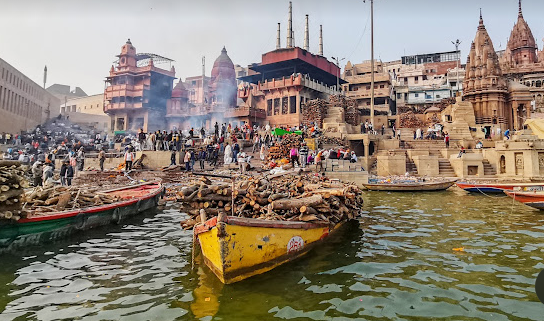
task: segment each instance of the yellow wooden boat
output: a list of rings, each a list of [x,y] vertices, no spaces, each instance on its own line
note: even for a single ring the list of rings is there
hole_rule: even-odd
[[[205,263],[223,283],[230,284],[268,271],[282,264],[297,258],[305,254],[332,232],[340,227],[344,223],[338,223],[333,227],[324,222],[313,223],[294,221],[271,221],[220,215],[220,218],[216,217],[206,221],[204,224],[196,226],[194,232],[200,245]]]

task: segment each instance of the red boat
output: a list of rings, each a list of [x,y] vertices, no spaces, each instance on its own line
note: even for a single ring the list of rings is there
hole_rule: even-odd
[[[504,193],[515,200],[529,206],[537,209],[544,210],[544,192],[540,191],[505,191]]]
[[[460,188],[468,192],[482,193],[486,194],[491,193],[502,193],[505,191],[544,191],[544,182],[526,183],[515,182],[507,183],[479,183],[459,182],[454,183]]]
[[[0,220],[0,252],[10,251],[21,246],[36,244],[42,244],[49,241],[61,238],[79,231],[86,230],[99,226],[111,224],[118,224],[125,219],[151,208],[156,207],[164,191],[164,186],[159,182],[150,182],[101,192],[103,193],[118,196],[121,200],[115,203],[50,213],[21,219],[17,221],[5,220]]]

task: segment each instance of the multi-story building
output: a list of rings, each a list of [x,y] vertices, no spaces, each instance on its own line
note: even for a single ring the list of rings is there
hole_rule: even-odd
[[[73,90],[69,85],[59,84],[54,84],[46,88],[47,91],[52,94],[56,97],[62,102],[60,103],[64,103],[68,100],[75,98],[84,97],[88,95],[79,87],[75,87]]]
[[[136,49],[129,40],[122,47],[116,67],[112,66],[109,75],[106,79],[105,99],[104,112],[111,117],[112,128],[116,131],[138,131],[141,127],[145,131],[162,130],[166,128],[166,114],[167,100],[171,98],[175,70],[173,65],[169,71],[156,67],[154,61],[169,63],[173,60],[154,54],[137,54]]]
[[[423,113],[428,108],[440,102],[445,98],[455,97],[462,89],[461,83],[464,78],[464,71],[458,60],[460,56],[460,51],[417,55],[413,56],[405,56],[399,61],[387,63],[385,67],[391,77],[394,88],[394,98],[396,101],[397,113],[402,113],[409,110],[419,113]]]
[[[349,83],[343,85],[343,91],[347,97],[356,100],[359,109],[363,115],[370,115],[371,101],[371,61],[366,61],[360,64],[352,64],[349,60],[345,66],[343,79]],[[395,105],[392,96],[393,90],[390,75],[384,67],[383,63],[379,61],[375,61],[374,65],[374,102],[375,114],[390,115],[395,114]]]
[[[104,93],[94,95],[70,99],[60,105],[60,113],[74,123],[82,124],[94,128],[99,131],[108,132],[112,131],[110,119],[108,115],[104,113]]]
[[[198,128],[203,127],[211,129],[215,123],[221,124],[226,122],[230,122],[234,125],[249,120],[244,109],[238,109],[236,100],[237,86],[234,66],[224,47],[220,55],[214,62],[210,78],[204,75],[186,78],[185,82],[179,81],[172,91],[171,98],[168,100],[166,116],[168,120],[168,127],[172,129],[188,129],[192,127]]]
[[[0,59],[0,132],[9,132],[14,133],[31,129],[42,123],[48,118],[58,115],[60,100],[23,74],[4,60]]]

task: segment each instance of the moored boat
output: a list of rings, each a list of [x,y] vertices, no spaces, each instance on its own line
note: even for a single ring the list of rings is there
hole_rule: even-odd
[[[21,246],[40,244],[67,236],[76,232],[114,223],[118,224],[127,218],[139,213],[157,206],[165,187],[159,182],[149,182],[141,184],[100,192],[106,194],[119,197],[119,201],[111,204],[73,209],[28,217],[17,221],[5,220],[0,220],[0,252],[10,251]]]
[[[205,263],[223,283],[228,284],[240,281],[252,276],[264,273],[282,264],[295,259],[305,254],[339,228],[347,222],[343,221],[333,226],[325,222],[276,221],[228,216],[218,216],[206,221],[204,224],[196,226],[194,232],[197,236]]]
[[[374,183],[362,184],[367,189],[373,191],[394,191],[405,192],[428,191],[437,191],[446,190],[454,184],[456,180],[452,179],[453,180],[433,181],[429,182],[417,181],[402,182],[380,183]]]
[[[544,210],[544,191],[504,191],[505,194],[517,201],[529,206],[537,209]]]
[[[502,193],[505,191],[544,191],[544,182],[526,183],[515,182],[507,183],[490,183],[462,182],[456,182],[455,184],[460,188],[468,192],[489,194],[490,193]]]

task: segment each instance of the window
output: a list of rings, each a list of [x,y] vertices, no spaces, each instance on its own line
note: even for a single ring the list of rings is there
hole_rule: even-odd
[[[432,99],[432,96],[428,94],[426,94],[425,97],[427,99]]]
[[[296,113],[296,96],[291,96],[289,97],[290,101],[290,113],[292,114]]]
[[[408,78],[406,77],[404,77],[404,82],[408,82]]]
[[[423,80],[427,80],[427,75],[423,75],[422,78],[423,76]]]
[[[436,98],[441,98],[441,96],[440,95],[436,95]]]
[[[365,89],[370,90],[371,85],[370,87],[370,85],[365,87],[367,88]]]
[[[380,88],[384,89],[382,88],[386,87],[382,84],[381,86],[380,84]]]
[[[420,79],[419,78],[418,76],[415,76],[415,80],[416,82]]]
[[[419,94],[417,93],[415,93],[415,97],[418,98],[419,96]]]
[[[272,116],[272,101],[273,100],[269,99],[267,101],[267,116]]]
[[[401,93],[397,93],[397,99],[401,99],[402,98],[402,94]]]

